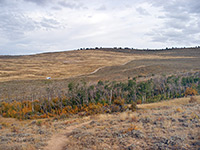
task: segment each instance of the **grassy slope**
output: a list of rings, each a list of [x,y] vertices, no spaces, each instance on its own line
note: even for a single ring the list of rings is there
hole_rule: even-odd
[[[38,79],[40,80],[44,79],[48,76],[50,76],[54,79],[65,79],[75,77],[92,79],[96,77],[96,80],[101,79],[119,78],[126,78],[130,76],[141,74],[146,75],[154,73],[154,74],[180,71],[195,70],[200,70],[199,66],[200,62],[200,49],[183,49],[163,51],[147,51],[125,50],[120,51],[115,49],[102,49],[98,50],[88,50],[74,51],[51,53],[47,53],[34,55],[24,56],[0,56],[0,82],[6,81],[19,80],[34,80]]]
[[[83,50],[81,51],[70,51],[66,52],[48,53],[40,54],[36,55],[12,57],[0,57],[0,65],[1,63],[0,72],[0,81],[8,81],[20,79],[20,80],[43,79],[49,76],[55,79],[60,79],[73,77],[91,73],[97,69],[101,67],[107,66],[120,65],[134,59],[143,59],[147,57],[137,54],[130,54],[107,51]]]
[[[200,70],[199,63],[200,65],[200,49],[177,49],[179,50],[174,49],[176,50],[162,51],[141,51],[123,50],[119,51],[123,53],[142,55],[146,56],[148,58],[133,60],[128,63],[124,65],[122,65],[106,67],[100,70],[96,73],[87,77],[90,79],[99,79],[120,80],[127,79],[127,77],[133,77],[138,75],[149,76],[147,75],[157,74],[155,75],[162,74],[172,74],[180,72],[186,72],[190,71],[195,70],[195,71]]]

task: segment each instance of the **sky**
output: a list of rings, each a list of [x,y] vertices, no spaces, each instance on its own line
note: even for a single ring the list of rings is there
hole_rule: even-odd
[[[200,46],[200,0],[0,0],[0,55],[20,55],[71,50],[82,48],[101,47],[115,47],[148,48],[155,49],[153,48],[180,47]]]

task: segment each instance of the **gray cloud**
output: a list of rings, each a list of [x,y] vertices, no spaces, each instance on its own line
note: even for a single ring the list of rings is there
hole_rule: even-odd
[[[199,14],[200,12],[200,1],[196,0],[175,0],[171,1],[155,0],[157,1],[153,0],[149,0],[148,3],[150,3],[154,6],[158,7],[162,7],[164,11],[170,13],[168,14],[182,13],[180,12],[185,13],[190,13],[188,14],[194,13]]]
[[[84,8],[83,4],[75,2],[71,2],[62,1],[58,2],[59,5],[63,7],[73,9],[77,9]]]
[[[154,6],[162,8],[165,15],[159,18],[163,20],[164,20],[165,23],[161,26],[160,27],[153,30],[152,31],[150,35],[152,36],[152,41],[161,42],[171,43],[180,44],[187,44],[189,45],[196,44],[198,35],[200,35],[200,26],[199,22],[200,18],[200,10],[199,12],[200,5],[200,1],[195,0],[187,1],[176,0],[172,1],[163,1],[159,1],[157,4],[155,1],[151,1]]]
[[[114,1],[110,0],[99,0],[97,1],[89,0],[14,0],[14,1],[0,0],[0,54],[10,54],[33,53],[45,51],[52,51],[69,49],[73,49],[81,47],[100,46],[121,46],[121,47],[125,46],[143,48],[162,48],[163,44],[169,47],[175,45],[185,46],[194,45],[198,45],[200,42],[200,1],[196,0],[175,0],[171,1],[155,0],[128,0],[122,1],[118,0]]]
[[[62,9],[62,8],[57,6],[53,6],[53,7],[50,8],[57,11],[63,10]]]
[[[25,0],[23,1],[30,2],[31,2],[41,6],[43,6],[52,1],[50,0]]]
[[[106,6],[105,5],[101,5],[100,7],[95,10],[104,11],[106,10]]]
[[[0,0],[0,4],[4,3],[6,1],[4,0]]]
[[[148,11],[142,8],[143,7],[139,7],[135,9],[137,10],[136,11],[140,13],[142,15],[146,15],[144,16],[149,15],[151,15],[147,12]]]
[[[60,23],[56,20],[55,19],[51,19],[43,18],[41,22],[38,23],[43,27],[47,29],[55,29],[60,27]]]
[[[17,40],[21,38],[24,38],[26,33],[31,32],[35,31],[33,30],[43,29],[48,30],[60,28],[63,28],[60,23],[56,20],[43,17],[41,20],[42,21],[36,21],[27,16],[23,15],[25,14],[17,13],[6,12],[0,14],[0,30],[1,36],[3,36],[11,40]]]
[[[199,14],[200,12],[200,1],[197,0],[191,3],[189,3],[190,7],[189,9],[191,9],[189,11],[193,13],[195,13]]]
[[[0,8],[3,9],[8,6],[8,1],[4,0],[0,0]],[[0,11],[1,11],[1,10],[0,9]]]
[[[1,13],[0,16],[0,31],[3,33],[0,35],[3,35],[10,39],[17,39],[22,37],[26,31],[33,31],[37,26],[35,22],[31,19],[27,17],[22,14],[8,13]]]

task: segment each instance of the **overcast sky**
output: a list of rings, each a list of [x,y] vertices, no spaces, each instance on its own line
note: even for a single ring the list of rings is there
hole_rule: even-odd
[[[11,54],[31,54],[52,51],[74,50],[83,47],[122,47],[145,48],[156,48],[194,46],[200,45],[200,0],[0,0],[0,55]]]

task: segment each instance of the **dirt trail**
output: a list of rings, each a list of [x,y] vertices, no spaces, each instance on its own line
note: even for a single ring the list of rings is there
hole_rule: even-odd
[[[97,68],[97,69],[90,73],[86,74],[87,75],[91,75],[97,72],[101,69],[108,67],[112,67],[110,66],[104,66]],[[125,64],[117,65],[119,66],[123,66],[129,63],[134,60],[136,59],[133,59],[129,61],[124,63]]]
[[[65,131],[63,131],[59,133],[54,134],[51,138],[47,143],[47,146],[43,148],[45,149],[43,150],[63,150],[64,146],[65,147],[68,140],[67,134],[68,134],[74,130],[74,129],[86,124],[87,124],[92,121],[88,121],[77,125],[73,125],[66,128]]]

